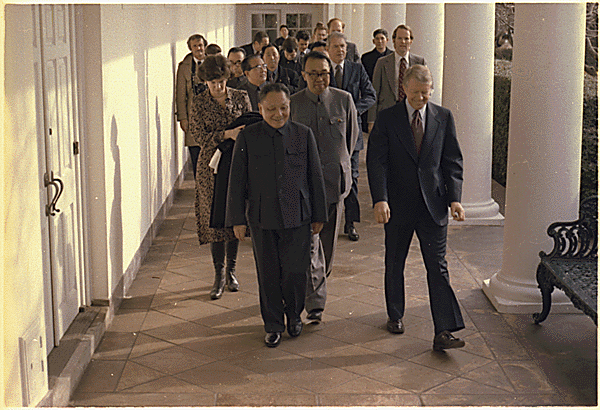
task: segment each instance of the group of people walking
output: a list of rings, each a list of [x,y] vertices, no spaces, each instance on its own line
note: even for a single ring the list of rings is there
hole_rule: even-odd
[[[230,49],[226,57],[217,52],[207,56],[207,39],[197,34],[188,39],[189,54],[179,65],[177,75],[177,119],[186,135],[196,183],[196,215],[200,244],[210,244],[216,276],[210,295],[213,300],[222,297],[224,290],[237,291],[240,286],[235,274],[238,243],[251,236],[259,286],[260,307],[266,333],[265,342],[268,347],[278,347],[286,330],[291,337],[298,337],[303,330],[302,311],[309,322],[320,323],[327,299],[327,278],[331,273],[343,216],[344,232],[351,241],[360,240],[355,224],[361,220],[357,181],[359,154],[363,147],[363,131],[368,132],[367,167],[375,219],[385,227],[385,294],[388,317],[387,330],[395,334],[404,332],[404,265],[413,235],[416,231],[427,272],[431,310],[435,326],[433,349],[440,350],[462,347],[465,342],[450,333],[464,328],[461,312],[450,284],[445,256],[449,207],[454,220],[464,220],[465,212],[461,204],[462,158],[451,111],[428,101],[434,84],[424,58],[410,53],[413,36],[409,26],[399,25],[393,33],[394,52],[387,48],[388,32],[380,28],[373,33],[375,48],[360,58],[355,45],[346,39],[344,22],[337,18],[316,25],[311,42],[308,32],[298,32],[293,39],[282,25],[279,38],[271,45],[267,33],[257,32],[252,43]]]

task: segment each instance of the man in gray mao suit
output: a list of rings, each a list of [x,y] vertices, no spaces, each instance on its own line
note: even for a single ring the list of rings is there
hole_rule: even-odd
[[[308,313],[307,320],[320,322],[326,299],[326,277],[331,271],[341,217],[341,209],[344,199],[349,193],[352,183],[350,158],[354,150],[361,130],[358,124],[357,113],[351,94],[340,89],[329,87],[331,63],[327,56],[321,52],[313,51],[305,57],[302,75],[308,87],[291,96],[291,119],[311,128],[317,142],[325,183],[328,211],[328,221],[319,234],[313,236],[311,240],[311,264],[305,309]]]
[[[377,113],[403,100],[405,96],[399,76],[405,72],[410,67],[417,64],[426,65],[425,58],[409,52],[414,38],[411,28],[403,24],[395,28],[392,36],[395,52],[379,59],[375,66],[373,77],[373,86],[377,94],[377,102],[369,111],[368,118],[370,132],[376,117]]]

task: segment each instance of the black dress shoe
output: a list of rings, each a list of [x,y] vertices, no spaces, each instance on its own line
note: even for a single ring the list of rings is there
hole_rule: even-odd
[[[445,349],[460,348],[464,347],[465,343],[462,339],[454,337],[449,331],[444,331],[435,336],[433,344],[433,350],[438,351],[444,351]]]
[[[359,239],[359,235],[356,229],[353,224],[348,224],[345,229],[346,234],[347,232],[348,238],[352,241],[358,241]]]
[[[308,313],[307,318],[308,321],[313,322],[320,323],[322,319],[322,311],[312,311]]]
[[[387,329],[390,333],[397,334],[401,334],[405,331],[402,319],[394,320],[388,319],[387,324]]]
[[[281,332],[270,332],[266,334],[265,338],[265,342],[266,346],[271,347],[276,347],[280,344],[281,340]]]
[[[290,323],[288,321],[287,328],[288,334],[292,337],[296,337],[300,335],[302,331],[303,327],[303,325],[302,321],[295,321]]]

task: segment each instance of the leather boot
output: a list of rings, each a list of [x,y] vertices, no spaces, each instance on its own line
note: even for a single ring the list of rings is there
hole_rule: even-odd
[[[225,247],[224,242],[217,242],[215,243],[211,243],[211,250],[215,272],[215,278],[213,286],[210,293],[210,296],[213,300],[221,298],[224,290],[226,280],[224,272]]]
[[[237,239],[232,241],[227,242],[226,255],[227,255],[226,276],[226,284],[230,292],[235,292],[239,290],[239,283],[235,275],[236,262],[237,258],[238,248],[239,242]]]

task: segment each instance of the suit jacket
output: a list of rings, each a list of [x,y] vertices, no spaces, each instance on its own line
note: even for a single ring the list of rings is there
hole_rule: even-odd
[[[373,76],[373,86],[377,94],[377,103],[369,112],[369,122],[373,122],[378,112],[397,103],[398,96],[397,81],[397,77],[395,71],[395,51],[387,56],[380,58],[376,63]],[[409,67],[416,64],[426,65],[425,58],[409,52]]]
[[[176,88],[175,92],[176,108],[176,117],[178,121],[188,120],[191,109],[193,97],[192,74],[192,63],[194,62],[192,53],[190,53],[179,63],[176,75]],[[185,146],[198,146],[198,145],[189,133],[185,133]]]
[[[397,104],[380,112],[369,137],[367,155],[367,167],[369,183],[373,204],[382,201],[388,202],[391,212],[390,223],[399,223],[404,220],[414,217],[413,213],[422,196],[429,212],[436,224],[443,226],[448,223],[448,208],[451,202],[461,201],[463,175],[462,156],[457,137],[452,113],[447,109],[430,102],[427,105],[425,131],[419,156],[416,150],[405,100],[401,103]]]
[[[277,69],[274,73],[275,73],[275,83],[281,83],[287,86],[291,94],[295,93],[298,89],[298,84],[299,78],[298,74],[294,71],[286,68],[278,64]]]
[[[278,131],[271,127],[263,120],[243,129],[237,137],[233,153],[229,184],[226,217],[227,226],[246,225],[245,211],[247,202],[247,214],[249,223],[262,229],[283,229],[294,228],[312,222],[327,222],[327,214],[325,189],[316,142],[309,127],[290,121]]]
[[[386,47],[385,53],[379,53],[376,48],[368,52],[364,53],[361,57],[361,62],[365,68],[369,77],[372,82],[373,78],[374,70],[377,60],[394,52]]]
[[[358,117],[359,128],[362,129],[361,115],[366,112],[369,108],[375,104],[376,100],[376,94],[366,71],[362,64],[350,61],[345,61],[344,64],[342,86],[337,85],[334,75],[330,85],[345,90],[351,94],[357,111]],[[362,132],[360,132],[358,141],[355,150],[359,151],[363,149],[363,143]]]
[[[241,90],[245,90],[247,92],[251,102],[252,111],[259,112],[258,103],[259,97],[258,99],[260,88],[263,86],[258,87],[248,81],[247,81],[238,85],[237,89]]]
[[[245,56],[247,57],[255,54],[252,43],[247,44],[240,47],[245,51]]]
[[[328,206],[344,199],[349,193],[352,183],[350,158],[355,148],[361,130],[358,125],[357,112],[350,93],[333,87],[328,87],[318,96],[321,102],[317,102],[317,96],[307,88],[294,94],[291,98],[290,118],[311,128],[317,142],[326,190]]]

